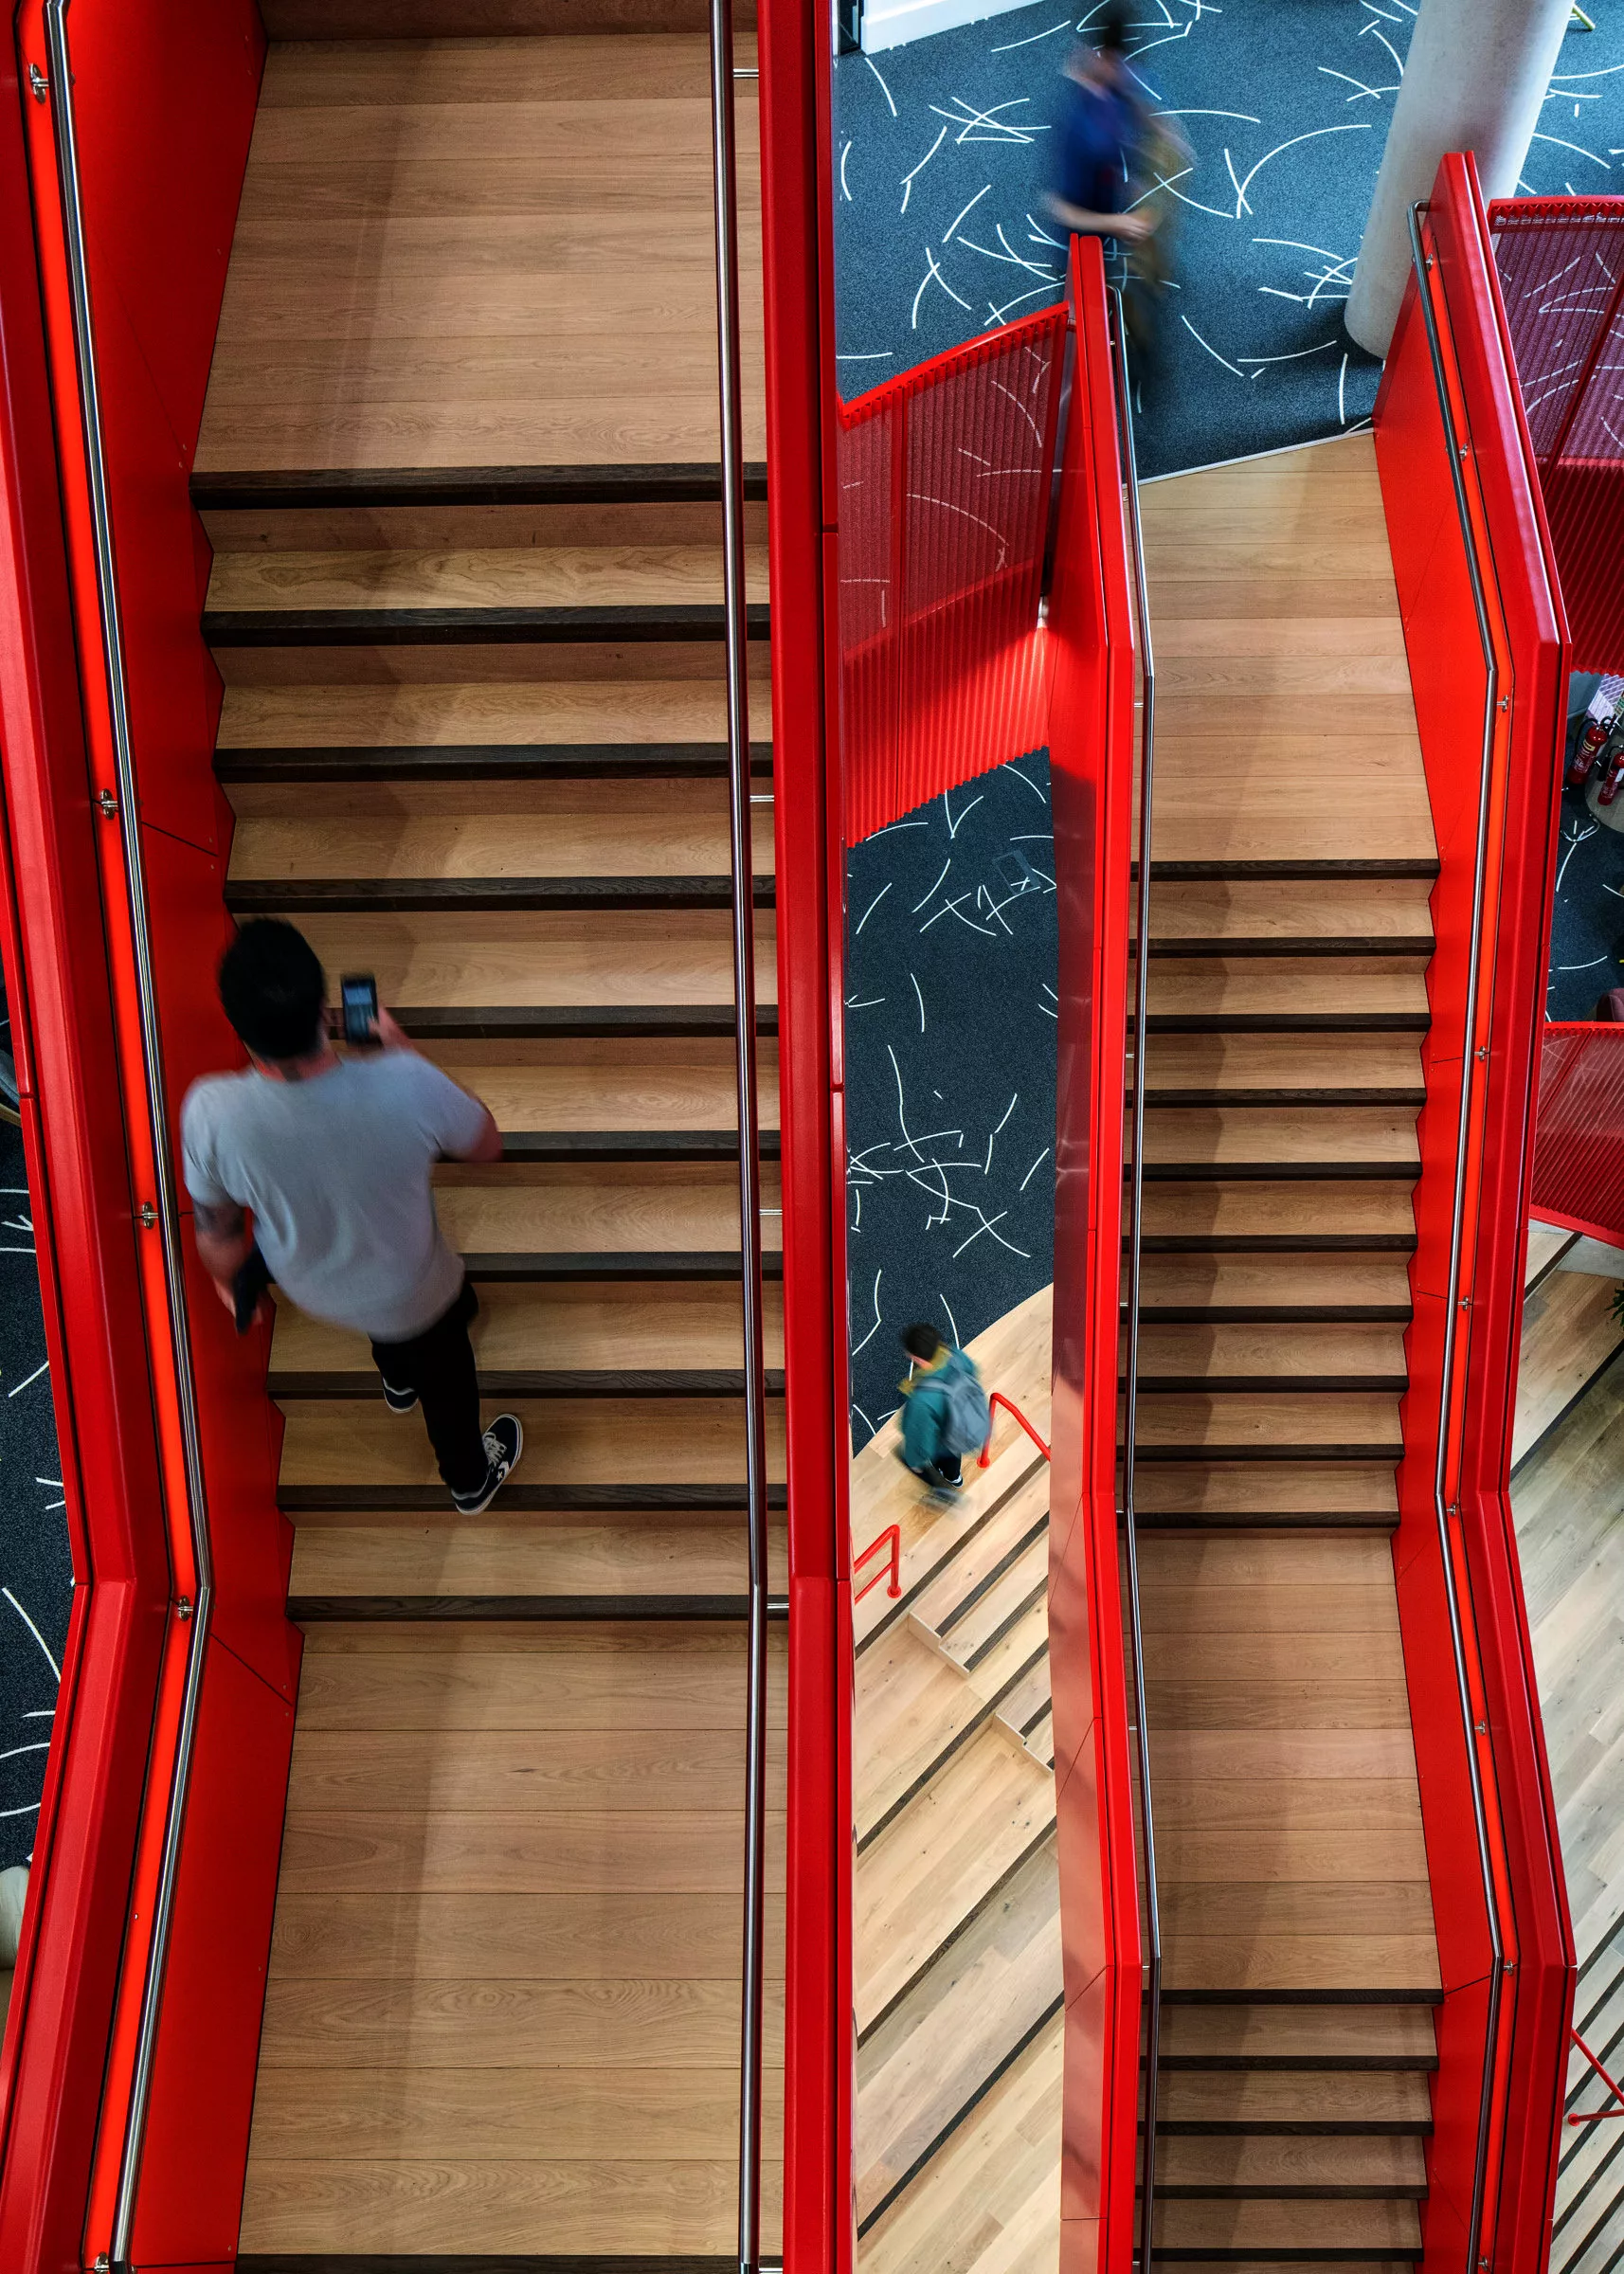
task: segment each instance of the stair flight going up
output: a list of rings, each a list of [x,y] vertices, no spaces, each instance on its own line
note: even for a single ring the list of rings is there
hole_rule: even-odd
[[[577,10],[568,35],[378,39],[387,12],[359,1],[325,11],[323,39],[278,43],[277,8],[193,481],[214,555],[204,626],[226,684],[216,770],[235,818],[226,893],[236,914],[283,914],[306,931],[330,975],[367,970],[417,1045],[489,1103],[505,1137],[499,1164],[442,1169],[438,1205],[480,1298],[475,1339],[486,1405],[523,1417],[524,1460],[484,1516],[455,1517],[417,1418],[388,1413],[363,1341],[280,1308],[269,1386],[285,1418],[280,1498],[297,1525],[289,1606],[307,1634],[244,2205],[242,2264],[715,2259],[735,2249],[745,1745],[745,1451],[707,40],[655,6]],[[770,1392],[781,1392],[770,744],[753,85],[741,81],[754,797]],[[784,1651],[771,1651],[765,2249],[777,2251],[783,1942]],[[782,1398],[769,1398],[773,1498],[783,1504]]]

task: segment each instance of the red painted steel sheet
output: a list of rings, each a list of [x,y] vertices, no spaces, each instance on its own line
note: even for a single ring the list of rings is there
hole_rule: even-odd
[[[1571,629],[1573,668],[1588,672],[1624,669],[1624,413],[1620,409],[1624,354],[1624,198],[1499,201],[1489,208],[1489,224],[1532,444],[1537,460]]]
[[[1492,2083],[1479,2249],[1498,2267],[1536,2274],[1545,2255],[1573,1955],[1507,1490],[1529,1169],[1529,1102],[1547,956],[1557,774],[1564,711],[1565,633],[1534,464],[1471,160],[1446,158],[1425,219],[1432,293],[1463,456],[1472,543],[1483,568],[1498,699],[1487,821],[1479,803],[1487,674],[1421,306],[1412,280],[1383,378],[1376,417],[1377,452],[1438,852],[1419,1178],[1396,1568],[1443,1987],[1425,2235],[1427,2265],[1455,2267],[1469,2240],[1486,2065]],[[1443,1375],[1463,1063],[1471,1066],[1456,1341],[1448,1381]],[[1480,823],[1487,861],[1474,1025],[1466,1030]],[[1464,1717],[1450,1640],[1448,1579],[1461,1603],[1469,1705]],[[1503,1944],[1499,2023],[1489,2043],[1490,1919]],[[1484,1797],[1490,1893],[1486,1900],[1471,1780],[1475,1758]],[[1447,1523],[1440,1531],[1434,1484],[1442,1441]]]
[[[1543,1037],[1531,1203],[1534,1214],[1546,1219],[1584,1226],[1603,1240],[1624,1245],[1624,1027],[1597,1023],[1548,1023]]]
[[[1038,620],[1068,314],[1060,305],[948,352],[839,408],[837,448],[840,500],[841,734],[847,842],[855,842],[929,798],[1040,744],[1047,678]]]

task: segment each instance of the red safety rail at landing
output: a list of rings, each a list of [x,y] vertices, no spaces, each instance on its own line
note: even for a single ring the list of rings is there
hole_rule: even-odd
[[[1069,316],[1059,304],[934,359],[839,408],[840,727],[844,770],[846,842],[853,844],[931,797],[1044,743],[1047,686],[1038,617]]]
[[[1499,201],[1489,208],[1489,223],[1523,398],[1571,630],[1575,670],[1624,670],[1624,548],[1619,524],[1624,506],[1624,420],[1617,398],[1624,367],[1624,198]]]
[[[1530,1212],[1539,1218],[1590,1235],[1611,1245],[1624,1245],[1624,1027],[1592,1022],[1550,1022],[1543,1037]]]

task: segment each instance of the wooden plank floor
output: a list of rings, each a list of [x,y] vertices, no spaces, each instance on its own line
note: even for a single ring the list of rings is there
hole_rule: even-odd
[[[716,463],[718,445],[707,42],[691,35],[273,45],[267,60],[196,462],[198,474],[307,469]],[[741,81],[738,107],[748,457],[762,460],[761,296],[754,83]]]
[[[245,2251],[307,2249],[314,2226],[334,2251],[455,2252],[476,2229],[484,2249],[592,2253],[602,2247],[610,2199],[618,2247],[656,2255],[714,2252],[730,2229],[735,2181],[744,1646],[740,1628],[608,1622],[587,1626],[329,1625],[310,1631],[301,1688],[243,2229]],[[782,1971],[784,1650],[774,1639],[768,2020],[776,2070]]]

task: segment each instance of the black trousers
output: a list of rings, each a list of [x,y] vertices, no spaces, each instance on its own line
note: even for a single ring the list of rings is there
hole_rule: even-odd
[[[452,1492],[469,1493],[478,1490],[487,1475],[488,1462],[481,1430],[477,1368],[467,1327],[478,1310],[475,1289],[466,1279],[458,1296],[443,1314],[419,1335],[401,1342],[371,1342],[372,1356],[382,1378],[391,1390],[416,1392],[442,1479]]]

